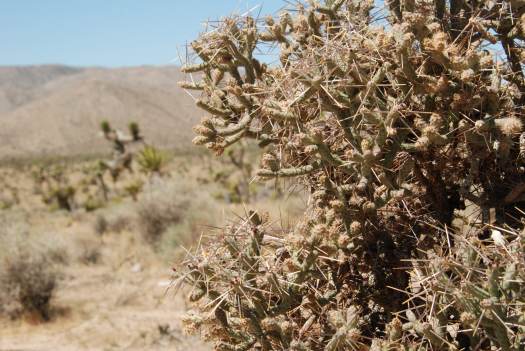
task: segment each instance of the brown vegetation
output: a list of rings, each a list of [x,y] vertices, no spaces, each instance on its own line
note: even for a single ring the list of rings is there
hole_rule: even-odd
[[[412,350],[521,349],[525,342],[524,185],[524,107],[525,82],[523,74],[525,6],[524,1],[388,1],[388,12],[370,1],[334,0],[305,4],[264,20],[233,16],[222,21],[191,43],[194,59],[182,71],[201,75],[180,84],[183,88],[202,92],[196,104],[209,114],[195,128],[195,142],[219,154],[242,140],[253,139],[263,148],[258,176],[262,180],[295,178],[311,191],[310,207],[294,230],[275,231],[266,217],[254,212],[229,227],[189,256],[180,278],[193,288],[190,298],[196,310],[187,320],[188,329],[216,342],[216,350]],[[255,55],[267,47],[276,48],[280,61],[275,65],[262,64]],[[496,60],[494,51],[504,48]]]
[[[8,247],[7,249],[16,251],[7,255],[3,254],[2,264],[0,268],[0,314],[5,314],[11,318],[15,318],[25,315],[38,320],[48,320],[50,317],[50,303],[57,284],[57,275],[51,261],[44,254],[19,247]]]

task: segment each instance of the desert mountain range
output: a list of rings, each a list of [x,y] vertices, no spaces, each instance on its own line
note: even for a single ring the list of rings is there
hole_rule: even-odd
[[[100,121],[107,119],[117,128],[125,130],[129,122],[136,121],[140,125],[146,140],[156,146],[164,148],[184,148],[189,146],[193,134],[191,128],[201,115],[194,106],[192,98],[176,85],[183,77],[178,68],[174,66],[157,67],[147,66],[124,68],[80,68],[57,65],[44,66],[0,67],[0,158],[34,157],[43,156],[70,156],[105,152],[109,149],[106,142],[99,134]]]

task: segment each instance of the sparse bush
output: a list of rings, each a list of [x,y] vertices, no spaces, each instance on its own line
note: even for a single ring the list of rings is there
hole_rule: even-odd
[[[178,248],[182,247],[187,248],[191,247],[196,241],[201,240],[202,233],[207,230],[212,223],[216,220],[217,214],[217,208],[215,208],[211,198],[206,194],[198,194],[193,198],[190,206],[186,211],[181,221],[171,225],[166,229],[159,246],[161,252],[173,257],[173,248]],[[203,240],[206,241],[205,237]]]
[[[91,264],[97,264],[99,261],[101,257],[101,253],[100,248],[99,246],[91,243],[85,243],[81,246],[80,251],[79,260],[80,262],[88,265]]]
[[[87,212],[92,212],[104,207],[106,205],[105,204],[102,198],[89,194],[83,204],[82,204],[84,208]]]
[[[127,230],[131,228],[133,219],[128,216],[124,215],[120,215],[113,218],[108,221],[108,231],[117,233],[121,233],[122,231]]]
[[[190,203],[187,198],[180,198],[177,194],[167,193],[162,196],[158,196],[146,198],[139,204],[138,211],[138,217],[139,225],[142,235],[148,242],[153,243],[157,242],[162,235],[170,225],[176,224],[182,220],[185,212]]]
[[[15,201],[10,197],[3,194],[0,194],[0,210],[6,210],[11,208],[15,205]]]
[[[66,210],[70,212],[74,209],[75,203],[75,194],[77,189],[72,185],[71,185],[66,173],[66,167],[61,164],[55,164],[52,166],[42,167],[37,171],[33,172],[33,178],[35,182],[35,186],[39,189],[38,192],[42,197],[43,202],[49,205],[55,206],[59,209]]]
[[[51,243],[46,249],[45,257],[52,263],[55,264],[59,264],[64,265],[68,263],[70,258],[68,250],[66,246],[55,243]]]
[[[181,244],[186,244],[192,241],[192,235],[197,235],[195,231],[197,223],[205,224],[209,224],[214,214],[213,201],[210,197],[195,185],[188,182],[179,182],[175,184],[162,181],[155,184],[145,191],[144,197],[138,205],[138,217],[139,227],[144,237],[148,242],[157,244],[161,243],[160,247],[166,246],[172,248]]]
[[[73,245],[71,246],[71,250],[74,254],[74,256],[78,262],[87,265],[91,265],[98,264],[102,256],[102,244],[98,237],[88,236],[90,237],[80,237],[73,241]]]
[[[16,205],[20,203],[20,199],[19,196],[18,191],[16,188],[2,184],[2,190],[0,190],[0,210],[4,210],[9,209]]]
[[[329,0],[301,2],[295,10],[261,21],[251,17],[228,17],[191,44],[196,61],[183,66],[183,71],[200,75],[180,86],[203,92],[196,105],[211,114],[197,125],[195,142],[219,154],[243,139],[254,139],[263,150],[257,175],[261,179],[295,178],[311,190],[310,208],[292,232],[275,231],[266,217],[253,214],[226,229],[188,258],[181,278],[193,287],[190,297],[197,311],[185,320],[188,331],[201,331],[206,338],[216,342],[216,350],[521,350],[525,344],[525,253],[523,247],[525,148],[524,118],[525,82],[523,74],[525,6],[524,1],[385,1],[388,13],[371,1]],[[278,48],[279,63],[271,66],[259,62],[255,55],[266,47]],[[496,61],[494,50],[504,49]]]
[[[148,242],[153,243],[157,242],[158,240],[170,225],[176,224],[182,220],[185,209],[184,205],[169,203],[162,203],[154,202],[141,206],[138,211],[140,229],[143,236]]]
[[[65,264],[68,260],[67,249],[53,233],[40,233],[33,235],[28,232],[30,227],[27,223],[26,214],[13,212],[0,217],[0,277],[0,315],[6,316],[10,318],[28,317],[33,320],[46,321],[51,317],[51,302],[60,274],[59,264]]]
[[[105,234],[108,229],[108,221],[104,215],[100,214],[98,214],[95,220],[94,227],[95,232],[100,235]]]
[[[43,320],[48,320],[50,316],[50,303],[57,284],[57,274],[49,260],[44,255],[23,249],[18,249],[3,258],[0,268],[0,313],[15,318],[28,314]]]
[[[131,182],[125,186],[125,191],[132,197],[133,201],[137,201],[139,193],[142,191],[144,184],[145,183],[141,180],[138,179]]]

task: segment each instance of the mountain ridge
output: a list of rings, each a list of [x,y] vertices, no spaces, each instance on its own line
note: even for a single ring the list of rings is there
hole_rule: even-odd
[[[122,130],[131,122],[138,122],[147,141],[161,148],[184,148],[189,147],[192,135],[191,128],[198,119],[199,115],[191,97],[178,87],[176,83],[184,77],[177,66],[143,66],[116,68],[86,67],[73,67],[58,65],[44,65],[40,66],[0,66],[0,158],[85,155],[106,152],[109,146],[98,134],[100,122],[105,119]]]

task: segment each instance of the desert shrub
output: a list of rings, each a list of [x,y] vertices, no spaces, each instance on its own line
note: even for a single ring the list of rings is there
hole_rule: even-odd
[[[80,262],[87,265],[96,264],[100,261],[101,255],[101,253],[100,246],[91,243],[89,244],[85,244],[80,247],[80,252],[78,258]]]
[[[137,210],[139,227],[144,238],[150,243],[159,244],[159,248],[171,248],[184,244],[191,243],[194,236],[199,235],[196,230],[199,225],[210,225],[216,211],[213,200],[202,187],[198,186],[190,181],[183,181],[173,182],[161,180],[149,186],[140,202],[138,203]]]
[[[108,229],[108,225],[109,227],[108,221],[104,215],[100,214],[98,214],[95,219],[94,225],[93,226],[96,233],[100,235],[105,234]]]
[[[137,179],[127,184],[124,189],[126,192],[128,194],[132,197],[133,201],[137,201],[139,193],[142,191],[144,184],[143,180]]]
[[[116,233],[120,233],[131,228],[133,219],[126,215],[118,215],[108,221],[108,231]]]
[[[93,196],[92,194],[89,194],[85,200],[82,205],[87,212],[92,212],[104,207],[105,203],[103,199],[97,196]]]
[[[182,220],[191,200],[181,192],[176,191],[181,190],[176,187],[170,189],[168,185],[164,184],[162,185],[156,185],[156,188],[152,189],[146,197],[140,202],[137,210],[139,227],[143,236],[148,242],[153,243],[157,242],[162,235],[170,225],[178,223]]]
[[[20,201],[17,189],[15,188],[2,185],[3,189],[0,192],[0,210],[7,210],[20,203]]]
[[[171,224],[166,230],[160,242],[159,248],[161,252],[171,257],[173,253],[173,248],[180,248],[182,247],[186,249],[192,247],[195,242],[203,240],[207,242],[208,238],[200,238],[207,228],[215,222],[218,216],[218,210],[219,206],[207,193],[195,193],[189,206],[184,213],[182,220],[176,223]],[[176,252],[177,257],[181,255]]]
[[[188,331],[201,331],[206,338],[216,342],[216,350],[451,350],[470,349],[519,350],[525,343],[525,294],[525,254],[523,245],[525,142],[523,130],[525,87],[523,70],[525,7],[524,1],[385,1],[388,12],[371,1],[333,0],[324,2],[312,1],[262,22],[250,17],[229,17],[191,43],[196,60],[182,67],[186,73],[200,73],[180,86],[202,92],[196,104],[211,115],[197,124],[194,142],[220,154],[241,140],[254,138],[263,150],[257,175],[262,180],[293,178],[311,189],[310,207],[292,232],[274,230],[265,217],[255,214],[230,226],[188,258],[180,278],[193,287],[190,297],[196,311],[185,320]],[[259,62],[254,53],[277,47],[280,62],[272,66]]]
[[[63,164],[58,163],[45,167],[41,167],[37,170],[34,170],[32,174],[35,186],[38,190],[37,193],[41,195],[43,202],[56,208],[68,211],[73,211],[75,204],[75,194],[78,190],[71,183],[67,174],[68,168]]]
[[[185,211],[184,204],[164,203],[153,202],[146,205],[141,206],[138,211],[139,224],[142,235],[148,242],[152,243],[156,242],[169,226],[177,223],[182,220],[182,216]]]
[[[50,246],[46,248],[45,255],[47,260],[48,259],[50,263],[64,265],[68,263],[70,258],[68,250],[65,244],[62,244],[62,245],[54,243],[53,245],[48,245]]]
[[[50,302],[56,287],[57,281],[57,274],[49,260],[42,254],[24,249],[18,248],[6,257],[3,258],[0,268],[0,314],[4,314],[12,318],[16,318],[26,314],[39,317],[43,320],[49,319],[50,315]]]
[[[37,321],[45,321],[51,317],[51,303],[61,272],[60,265],[66,264],[69,259],[66,243],[55,233],[42,232],[34,233],[30,232],[31,227],[28,223],[28,214],[24,211],[11,211],[7,213],[0,213],[0,317],[17,318],[26,316]]]

